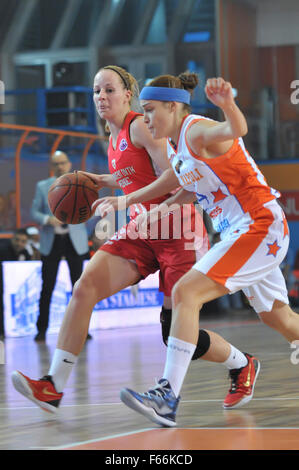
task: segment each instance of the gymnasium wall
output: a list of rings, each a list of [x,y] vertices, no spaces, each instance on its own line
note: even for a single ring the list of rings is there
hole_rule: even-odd
[[[284,0],[283,5],[279,2],[271,0],[254,1],[257,11],[257,36],[256,41],[258,46],[293,45],[298,45],[299,43],[298,25],[299,11],[299,4],[298,0]]]
[[[252,96],[257,88],[257,74],[256,19],[256,9],[249,5],[231,0],[221,0],[219,4],[219,74],[231,82],[234,88],[238,89],[238,101],[242,109],[246,110],[252,105]]]

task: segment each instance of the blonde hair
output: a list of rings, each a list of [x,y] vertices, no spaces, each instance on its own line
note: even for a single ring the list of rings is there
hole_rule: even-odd
[[[125,89],[128,89],[132,94],[132,100],[131,99],[130,104],[131,106],[131,101],[135,98],[136,99],[138,99],[139,95],[139,87],[137,81],[133,76],[133,75],[128,72],[123,68],[115,65],[108,65],[101,68],[100,71],[103,70],[111,70],[118,74],[121,79]]]

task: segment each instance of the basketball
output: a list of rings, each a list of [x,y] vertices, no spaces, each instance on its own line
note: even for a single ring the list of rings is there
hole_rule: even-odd
[[[98,197],[98,191],[97,187],[89,177],[79,172],[72,173],[68,173],[59,177],[51,186],[48,193],[48,201],[49,207],[53,215],[59,220],[65,224],[79,224],[88,220],[92,215],[91,207],[93,203]]]

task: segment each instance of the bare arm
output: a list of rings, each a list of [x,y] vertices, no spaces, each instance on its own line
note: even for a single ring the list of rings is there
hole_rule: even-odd
[[[133,204],[145,202],[159,197],[169,193],[174,190],[180,187],[178,180],[168,160],[167,153],[167,144],[166,139],[153,139],[142,119],[138,118],[131,123],[130,134],[131,140],[134,145],[139,148],[145,148],[154,163],[163,173],[152,183],[140,189],[125,196],[113,197],[114,196],[97,199],[92,207],[94,211],[99,205],[102,217],[114,210],[122,210]]]
[[[140,231],[146,230],[146,227],[149,223],[153,223],[172,212],[178,210],[180,206],[194,202],[197,199],[194,193],[185,190],[182,188],[166,200],[149,211],[141,213],[140,215],[136,217],[135,222]]]
[[[177,178],[171,167],[163,172],[159,178],[152,183],[126,196],[126,205],[127,207],[135,203],[140,203],[148,201],[159,197],[167,194],[175,189],[179,186]]]
[[[180,186],[177,178],[169,162],[167,155],[167,143],[166,139],[153,139],[153,138],[143,120],[144,119],[139,118],[132,123],[130,131],[131,133],[131,139],[134,145],[145,148],[153,162],[163,172],[156,181],[126,196],[127,206],[136,203],[141,203],[164,195],[172,191]]]
[[[98,206],[99,208],[100,214],[103,218],[110,212],[127,209],[126,208],[133,204],[148,201],[167,194],[178,187],[178,181],[173,170],[170,168],[165,170],[159,178],[152,183],[128,195],[120,196],[110,196],[97,199],[92,205],[92,211],[94,212]]]
[[[235,102],[232,91],[231,83],[225,81],[221,78],[208,79],[205,89],[206,94],[208,98],[212,103],[221,108],[225,117],[225,122],[219,122],[204,120],[200,121],[192,126],[188,134],[187,138],[191,146],[194,150],[198,150],[200,148],[207,148],[216,144],[227,142],[230,146],[235,138],[244,136],[248,132],[247,123],[245,117]]]
[[[79,172],[82,173],[89,177],[97,186],[99,190],[103,187],[107,187],[113,189],[120,189],[120,187],[115,180],[112,174],[100,174],[100,175],[92,173],[81,171]]]
[[[192,203],[197,200],[197,198],[195,194],[182,188],[162,203],[163,204],[165,204],[169,206],[173,204],[177,204],[181,206],[185,204],[189,204]]]

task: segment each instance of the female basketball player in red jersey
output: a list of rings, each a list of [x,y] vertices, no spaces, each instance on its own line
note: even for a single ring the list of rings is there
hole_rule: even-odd
[[[247,124],[243,114],[234,101],[231,84],[220,78],[208,79],[205,89],[208,99],[223,111],[225,118],[224,122],[216,122],[201,116],[189,114],[187,105],[190,101],[190,90],[194,89],[198,82],[196,74],[185,73],[178,77],[170,76],[159,76],[143,89],[140,95],[141,104],[144,110],[144,120],[155,139],[168,136],[168,155],[174,170],[169,178],[168,191],[177,185],[176,180],[187,190],[195,193],[203,207],[210,215],[217,231],[221,233],[221,240],[198,261],[189,272],[180,278],[172,292],[173,316],[163,377],[156,387],[144,394],[128,389],[121,390],[121,398],[125,404],[157,423],[174,427],[180,391],[197,339],[198,312],[203,304],[228,293],[242,290],[262,321],[279,332],[290,342],[299,340],[299,316],[290,308],[284,279],[279,267],[288,249],[289,235],[286,219],[276,199],[280,196],[278,192],[268,186],[262,174],[248,153],[241,137],[247,133]],[[142,202],[164,194],[162,177],[147,187],[125,197],[127,203]],[[112,206],[117,207],[117,200],[113,198],[102,198],[96,202],[104,215]],[[250,370],[247,375],[243,375],[244,387],[250,377]],[[235,394],[228,396],[228,403],[234,403]],[[159,215],[159,207],[152,212]]]
[[[130,237],[130,229],[134,224],[134,217],[150,207],[150,203],[134,205],[131,208],[131,222],[103,245],[93,256],[75,287],[60,330],[57,347],[47,376],[39,380],[32,380],[19,372],[13,372],[13,382],[17,390],[43,408],[55,412],[62,397],[62,391],[85,341],[92,312],[96,303],[139,281],[160,268],[160,288],[164,293],[164,305],[162,311],[162,327],[163,341],[167,342],[170,326],[171,292],[173,285],[196,263],[196,249],[185,249],[185,243],[196,242],[189,237],[190,233],[183,233],[180,239],[174,238],[172,231],[172,220],[176,214],[168,216],[170,239]],[[110,137],[108,153],[110,175],[97,175],[89,174],[100,187],[122,188],[126,195],[157,180],[156,167],[166,172],[170,169],[166,149],[166,139],[153,139],[143,120],[143,116],[131,110],[131,101],[139,92],[135,79],[123,69],[115,66],[108,66],[101,69],[97,74],[94,81],[94,101],[99,116],[107,122],[110,132]],[[200,330],[198,345],[192,357],[223,363],[231,371],[247,369],[252,358],[239,351],[218,335],[204,330]],[[172,196],[176,201],[189,202],[195,199],[193,195],[181,191]],[[251,399],[256,376],[253,372],[247,390]],[[202,253],[208,250],[205,229],[200,235],[203,244]],[[168,194],[150,201],[159,204],[171,195]],[[193,222],[199,215],[192,204],[191,209],[191,218]],[[183,225],[184,217],[178,217],[178,223]],[[46,396],[42,391],[46,387]],[[162,223],[158,230],[162,231]],[[168,182],[165,187],[167,193]],[[179,215],[183,214],[179,208]]]

